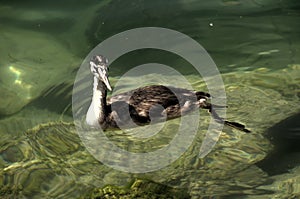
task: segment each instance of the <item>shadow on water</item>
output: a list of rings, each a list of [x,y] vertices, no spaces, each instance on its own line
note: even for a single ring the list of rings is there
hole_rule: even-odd
[[[72,94],[73,84],[72,84],[68,82],[64,82],[64,83],[59,84],[48,89],[38,98],[29,104],[30,107],[30,105],[37,108],[42,109],[46,109],[52,112],[54,112],[58,114],[66,114],[72,116],[71,108]]]
[[[280,122],[269,129],[268,130],[266,135],[271,141],[274,145],[274,151],[268,155],[264,160],[260,161],[257,165],[270,175],[275,175],[287,172],[291,169],[295,167],[300,165],[300,123],[299,125],[300,117],[300,113],[292,116]]]

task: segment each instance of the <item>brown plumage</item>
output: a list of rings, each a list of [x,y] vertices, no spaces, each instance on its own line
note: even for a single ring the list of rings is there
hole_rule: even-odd
[[[143,125],[148,124],[151,122],[159,122],[183,116],[199,108],[208,109],[214,119],[218,122],[224,122],[224,124],[245,132],[250,132],[241,124],[224,120],[218,116],[214,109],[215,108],[226,108],[211,105],[207,100],[210,98],[210,94],[199,91],[193,91],[181,88],[169,87],[161,85],[153,85],[143,87],[113,96],[109,99],[106,99],[107,89],[111,90],[107,73],[107,59],[102,56],[95,56],[90,63],[91,70],[94,75],[94,88],[93,99],[86,118],[87,123],[92,126],[100,125],[102,129],[113,128],[127,128],[136,125]]]

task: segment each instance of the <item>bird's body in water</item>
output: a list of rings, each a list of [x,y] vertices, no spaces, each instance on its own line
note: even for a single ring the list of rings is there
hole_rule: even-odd
[[[107,99],[107,90],[112,90],[108,78],[108,62],[106,58],[100,55],[93,57],[90,62],[90,69],[94,76],[93,93],[92,102],[88,110],[86,117],[86,121],[89,126],[96,127],[100,127],[104,130],[108,128],[118,128],[131,127],[135,125],[144,125],[154,121],[154,122],[158,122],[180,117],[199,108],[208,109],[209,111],[217,122],[223,122],[227,125],[245,132],[250,132],[241,124],[224,120],[218,116],[214,109],[215,106],[206,101],[210,98],[210,94],[202,91],[193,91],[181,88],[169,87],[161,85],[153,85],[142,87],[123,93],[113,96],[109,99]]]

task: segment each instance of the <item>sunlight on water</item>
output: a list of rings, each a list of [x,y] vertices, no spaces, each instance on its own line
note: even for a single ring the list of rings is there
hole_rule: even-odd
[[[42,197],[42,196],[55,197],[74,197],[95,187],[101,187],[107,184],[125,185],[135,178],[145,178],[174,187],[185,188],[193,196],[200,195],[221,194],[233,189],[238,193],[261,194],[261,190],[256,190],[254,187],[264,184],[268,179],[267,175],[253,164],[265,157],[266,153],[271,149],[270,142],[260,134],[268,127],[295,111],[281,104],[292,106],[298,102],[296,98],[293,100],[283,95],[278,95],[281,89],[265,92],[261,91],[261,84],[256,85],[256,72],[240,73],[230,73],[223,76],[226,83],[229,107],[227,111],[229,119],[246,124],[254,133],[246,134],[230,128],[225,127],[217,144],[209,155],[202,159],[198,159],[199,150],[208,124],[212,117],[202,109],[200,127],[191,147],[177,160],[169,166],[161,170],[146,174],[131,174],[123,173],[103,165],[90,155],[82,144],[72,123],[53,122],[39,125],[28,131],[19,124],[18,131],[27,131],[11,143],[9,138],[2,142],[1,153],[1,167],[3,168],[1,176],[2,190],[7,190],[7,194]],[[107,137],[120,147],[129,151],[138,152],[144,152],[156,150],[168,144],[176,132],[178,120],[171,120],[164,125],[162,131],[156,135],[145,140],[119,131],[107,131]],[[288,73],[290,85],[299,86],[297,78],[298,67],[293,66],[286,70],[265,74],[266,84],[270,76],[276,76],[279,82],[285,80]],[[197,89],[204,89],[203,85],[198,79],[193,86]],[[295,91],[285,89],[285,85],[281,85],[287,96]],[[222,184],[222,186],[213,189],[209,184]],[[243,79],[244,83],[236,82],[234,78]],[[196,80],[196,76],[186,76],[190,80]],[[256,107],[265,111],[261,112],[253,111]],[[279,108],[283,114],[274,115]],[[252,176],[256,176],[255,180],[251,180]],[[9,121],[4,124],[9,126]],[[255,99],[251,98],[256,95]]]
[[[116,195],[125,190],[108,186],[117,186],[134,187],[124,191],[133,193],[137,189],[131,184],[139,183],[138,179],[146,179],[174,195],[182,192],[192,198],[206,197],[255,198],[294,198],[300,195],[299,164],[284,173],[272,176],[256,164],[267,157],[274,147],[264,135],[273,126],[288,117],[299,113],[300,80],[299,37],[299,8],[293,1],[281,2],[258,1],[218,0],[202,3],[195,1],[133,1],[129,3],[125,1],[95,1],[87,2],[65,0],[55,3],[44,1],[44,5],[7,2],[0,2],[0,15],[3,19],[0,28],[0,137],[0,198],[70,198],[89,197],[96,188],[107,194]],[[122,172],[104,165],[89,153],[80,138],[74,124],[70,107],[74,78],[80,64],[87,53],[97,44],[108,37],[125,30],[146,26],[154,26],[170,28],[183,32],[202,44],[210,54],[221,71],[226,91],[228,108],[226,114],[228,120],[245,124],[253,133],[247,134],[225,126],[222,132],[213,132],[221,138],[210,137],[218,141],[207,156],[199,159],[199,151],[212,116],[205,110],[200,110],[199,128],[189,148],[177,159],[168,166],[156,171],[143,174],[135,174]],[[136,153],[152,152],[168,145],[176,135],[181,119],[176,119],[149,127],[152,131],[147,132],[147,126],[139,127],[135,130],[109,130],[104,133],[115,145],[124,150]],[[183,59],[172,54],[148,50],[144,52],[132,52],[111,64],[110,79],[113,86],[117,84],[122,74],[135,66],[151,62],[166,64],[181,72],[194,89],[207,91],[206,84]],[[142,77],[129,77],[124,80],[116,93],[120,93],[142,85],[164,80],[165,76],[158,74],[150,74]],[[113,161],[129,165],[141,164],[136,160],[119,157]],[[89,96],[91,90],[90,83],[79,85],[84,95]],[[170,75],[169,85],[185,87],[177,78]],[[78,110],[84,113],[90,102],[88,98],[80,104]],[[177,143],[179,151],[186,140]],[[109,146],[93,146],[96,151],[101,147],[110,147]],[[172,156],[177,151],[173,151],[168,155]],[[191,125],[195,121],[186,121]],[[157,156],[158,161],[164,157]],[[139,130],[145,133],[139,135]],[[111,154],[105,154],[109,159]],[[106,190],[101,189],[108,185]]]

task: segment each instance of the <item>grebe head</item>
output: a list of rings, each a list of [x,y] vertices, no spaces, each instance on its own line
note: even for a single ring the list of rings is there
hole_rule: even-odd
[[[98,80],[102,81],[111,92],[112,89],[110,83],[108,79],[108,59],[101,55],[95,55],[90,61],[90,69],[93,75],[98,78]]]

